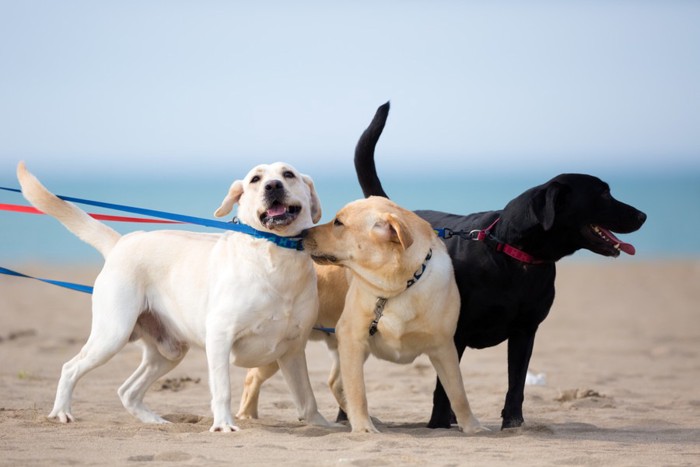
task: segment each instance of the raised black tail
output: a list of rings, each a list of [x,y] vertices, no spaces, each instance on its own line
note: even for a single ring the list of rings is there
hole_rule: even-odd
[[[356,146],[354,162],[359,183],[365,197],[374,196],[381,196],[387,198],[389,197],[384,191],[377,174],[374,159],[374,153],[376,145],[381,135],[386,122],[390,107],[390,103],[388,102],[378,108],[370,124],[360,137]]]

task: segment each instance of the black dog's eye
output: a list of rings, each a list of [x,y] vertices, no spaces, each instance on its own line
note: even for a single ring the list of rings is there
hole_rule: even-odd
[[[293,172],[289,171],[285,171],[283,174],[284,178],[292,179],[295,178],[295,174]]]
[[[258,183],[256,182],[260,181],[260,177],[256,175],[251,178],[250,183]]]
[[[344,225],[337,217],[334,221],[334,226],[342,226]]]
[[[608,200],[612,198],[612,196],[609,190],[606,190],[606,191],[602,193],[601,197],[604,199]]]

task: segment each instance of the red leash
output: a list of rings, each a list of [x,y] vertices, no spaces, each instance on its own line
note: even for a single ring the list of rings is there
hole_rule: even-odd
[[[434,229],[435,233],[441,238],[448,239],[457,236],[466,240],[481,241],[489,240],[488,244],[497,251],[503,253],[512,258],[524,263],[533,265],[546,263],[549,261],[540,260],[525,252],[509,244],[502,242],[492,235],[491,231],[500,220],[498,217],[491,225],[484,229],[480,230],[473,230],[469,232],[465,231],[454,231],[448,228],[438,228]]]
[[[477,235],[473,238],[478,241],[482,241],[489,238],[495,242],[494,246],[496,250],[505,254],[521,262],[528,264],[541,264],[546,262],[535,258],[531,255],[511,245],[500,241],[491,235],[491,231],[500,220],[499,216],[491,225],[485,229],[474,232],[471,233]]]
[[[118,216],[99,214],[89,213],[90,216],[96,219],[100,220],[120,222],[148,223],[171,224],[182,224],[183,222],[167,220],[141,218],[122,216]],[[23,213],[36,214],[46,214],[33,207],[10,204],[4,204],[0,203],[0,210]]]

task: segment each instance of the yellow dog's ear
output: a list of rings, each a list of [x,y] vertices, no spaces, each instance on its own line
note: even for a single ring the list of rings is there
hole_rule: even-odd
[[[402,221],[400,217],[390,213],[388,213],[383,216],[383,220],[374,225],[374,231],[381,240],[388,242],[399,243],[404,250],[410,247],[414,241],[412,235],[406,224]]]
[[[222,202],[220,207],[214,212],[214,217],[221,217],[225,216],[231,212],[234,206],[239,200],[243,193],[243,182],[239,180],[235,180],[232,184],[229,189],[228,193]]]
[[[313,181],[310,176],[305,175],[301,175],[302,179],[309,188],[310,192],[310,205],[312,221],[314,224],[318,223],[322,216],[321,204],[314,185]]]

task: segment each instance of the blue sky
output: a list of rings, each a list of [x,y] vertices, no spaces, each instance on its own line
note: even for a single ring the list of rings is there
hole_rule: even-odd
[[[391,99],[392,109],[379,154],[381,172],[515,172],[533,169],[553,174],[566,171],[700,171],[700,1],[354,1],[72,1],[0,0],[0,180],[11,181],[17,160],[24,159],[36,173],[99,173],[118,176],[137,174],[205,174],[231,171],[237,175],[259,162],[288,161],[307,173],[351,173],[353,147],[379,104]]]

